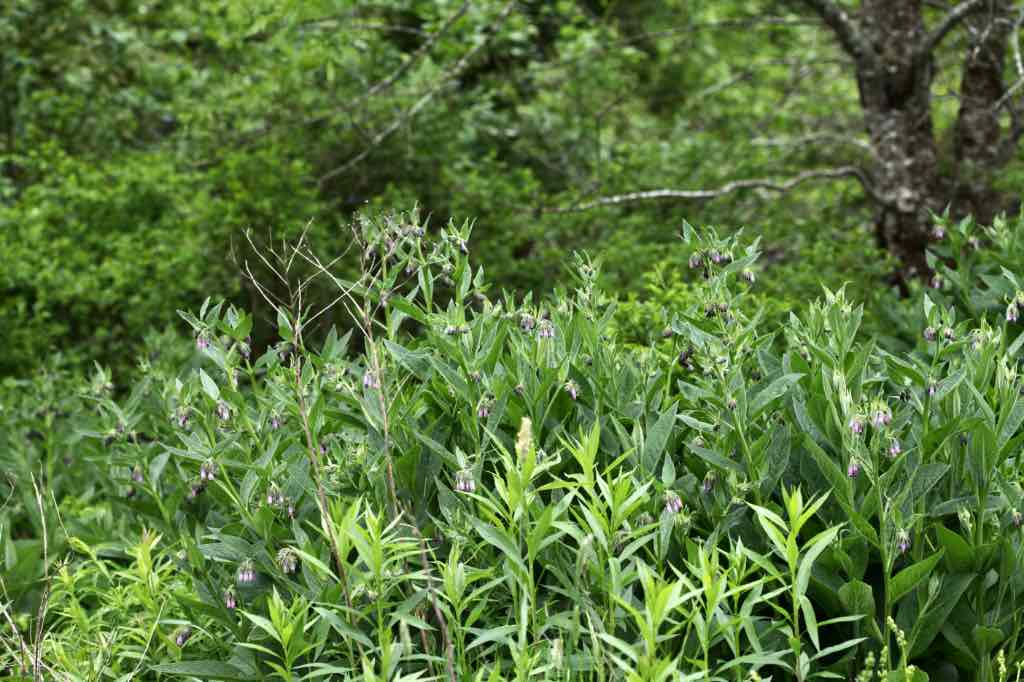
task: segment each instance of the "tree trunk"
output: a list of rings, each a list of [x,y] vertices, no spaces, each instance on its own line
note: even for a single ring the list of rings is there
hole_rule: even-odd
[[[863,33],[875,57],[858,62],[858,82],[867,131],[875,156],[874,179],[891,201],[878,207],[876,218],[876,236],[879,244],[897,256],[904,265],[904,276],[925,272],[924,254],[930,231],[930,212],[940,210],[943,194],[938,172],[939,153],[932,122],[931,105],[932,60],[930,54],[922,60],[915,51],[925,33],[920,1],[864,0],[862,7]]]
[[[969,17],[965,20],[969,41],[962,72],[959,110],[953,140],[955,167],[954,212],[964,215],[972,214],[983,224],[989,224],[1005,204],[1005,200],[993,187],[994,173],[1010,159],[1005,152],[1008,132],[1004,132],[997,107],[1006,90],[1003,74],[1009,36],[1014,25],[1008,1],[999,0],[990,11]]]

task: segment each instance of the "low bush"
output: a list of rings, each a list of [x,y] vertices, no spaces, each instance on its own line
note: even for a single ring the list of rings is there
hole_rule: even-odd
[[[1022,558],[1020,465],[1024,405],[1012,306],[1024,305],[1024,294],[1008,269],[984,275],[1000,306],[965,308],[953,287],[922,294],[915,349],[885,348],[861,333],[863,311],[839,289],[782,324],[768,324],[756,293],[757,245],[683,225],[694,276],[685,296],[658,314],[665,330],[646,344],[625,338],[593,262],[577,258],[575,287],[541,301],[493,295],[466,255],[469,227],[450,225],[431,240],[415,213],[363,218],[355,231],[362,276],[344,280],[301,243],[266,266],[288,292],[282,300],[261,288],[277,315],[279,340],[257,357],[249,338],[253,316],[230,305],[209,303],[183,317],[194,331],[194,357],[182,364],[147,362],[130,393],[110,395],[102,373],[72,407],[68,430],[31,462],[17,463],[11,485],[24,518],[9,510],[5,523],[22,537],[3,537],[8,564],[49,538],[49,562],[28,576],[39,589],[32,605],[21,604],[5,654],[8,667],[77,679],[94,674],[211,679],[515,680],[864,679],[1007,679],[1021,668]],[[63,476],[87,476],[93,491],[62,500],[61,509],[101,500],[110,513],[60,528],[62,514],[44,528],[25,519],[48,506],[28,474],[49,466],[42,488]],[[358,333],[309,338],[326,311],[302,305],[311,280],[291,281],[289,265],[332,285]],[[83,647],[122,632],[119,664],[88,657]],[[50,608],[43,628],[29,615],[41,605]],[[73,453],[65,467],[53,463],[69,442]]]

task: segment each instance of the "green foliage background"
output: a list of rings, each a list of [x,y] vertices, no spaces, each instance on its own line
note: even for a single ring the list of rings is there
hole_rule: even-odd
[[[596,195],[660,187],[712,188],[734,178],[787,173],[857,156],[855,145],[772,147],[771,136],[800,136],[812,120],[857,117],[855,86],[825,33],[773,2],[671,0],[522,2],[502,21],[503,2],[440,2],[284,2],[224,0],[204,3],[16,0],[0,17],[0,223],[1,371],[20,374],[59,348],[75,364],[124,362],[149,326],[163,326],[171,310],[197,305],[206,291],[257,307],[238,271],[247,254],[243,231],[251,228],[258,238],[293,236],[310,222],[312,242],[330,251],[348,243],[352,211],[418,204],[440,226],[450,217],[476,219],[472,248],[499,286],[538,291],[564,278],[564,256],[581,247],[603,258],[606,283],[625,298],[644,289],[644,271],[680,269],[679,221],[745,227],[765,240],[764,290],[784,311],[817,295],[821,286],[850,282],[860,300],[873,301],[886,290],[881,277],[889,268],[869,237],[870,216],[856,183],[809,184],[781,197],[752,191],[702,202],[640,204],[575,213],[546,213]],[[813,87],[787,88],[797,59],[811,63]],[[326,176],[369,149],[364,159],[325,181]],[[765,25],[753,21],[767,13],[778,19]]]

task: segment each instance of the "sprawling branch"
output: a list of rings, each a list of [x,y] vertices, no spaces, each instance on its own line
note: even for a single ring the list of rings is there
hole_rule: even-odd
[[[359,153],[341,165],[321,176],[318,183],[321,187],[330,180],[346,172],[364,160],[385,140],[414,117],[450,83],[462,73],[476,54],[490,42],[489,38],[497,34],[517,4],[517,0],[510,0],[503,9],[483,40],[469,50],[438,80],[434,86],[419,98],[416,102],[397,117],[387,126],[374,135],[367,146]]]
[[[965,0],[951,9],[937,26],[924,36],[916,50],[915,60],[919,62],[929,57],[949,33],[969,15],[984,8],[985,0]]]
[[[875,199],[883,203],[888,203],[884,197],[876,193],[865,172],[856,166],[842,166],[838,167],[805,171],[783,181],[765,178],[737,180],[713,189],[687,190],[661,189],[635,192],[602,197],[585,202],[565,207],[549,207],[541,210],[545,213],[558,213],[579,212],[601,207],[655,200],[671,199],[682,200],[704,200],[717,198],[744,190],[758,189],[782,193],[788,192],[804,182],[815,179],[836,179],[848,177],[856,178]]]
[[[824,22],[831,28],[838,38],[844,50],[858,62],[868,62],[875,60],[875,53],[867,40],[861,33],[855,21],[840,7],[830,0],[803,0],[803,2],[817,12]]]

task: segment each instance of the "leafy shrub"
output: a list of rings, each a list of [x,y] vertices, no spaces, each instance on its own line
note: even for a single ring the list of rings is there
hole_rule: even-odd
[[[921,343],[913,352],[885,350],[859,333],[864,312],[839,289],[780,327],[767,324],[743,274],[756,267],[757,247],[684,225],[683,239],[702,278],[661,314],[668,330],[650,349],[622,338],[593,262],[577,259],[575,288],[539,302],[492,296],[466,256],[469,227],[451,225],[431,241],[415,214],[362,219],[356,245],[363,274],[345,280],[302,245],[268,263],[290,287],[277,309],[279,341],[257,358],[249,342],[252,316],[222,302],[183,315],[194,331],[198,362],[179,372],[151,367],[127,397],[101,396],[78,423],[80,460],[104,467],[95,482],[120,517],[160,535],[177,569],[172,617],[137,601],[160,633],[146,655],[150,672],[208,678],[518,679],[742,679],[750,674],[795,678],[872,676],[921,680],[954,668],[979,680],[1005,680],[1020,652],[1022,494],[1018,462],[1024,409],[1017,357],[1024,342],[1011,339],[1004,318],[965,318],[952,307],[923,296]],[[337,302],[356,321],[360,336],[332,334],[314,349],[307,334],[327,312],[301,305],[311,280],[289,281],[289,262],[338,288]],[[49,652],[69,633],[68,601],[61,601]],[[105,584],[92,574],[81,590]]]

